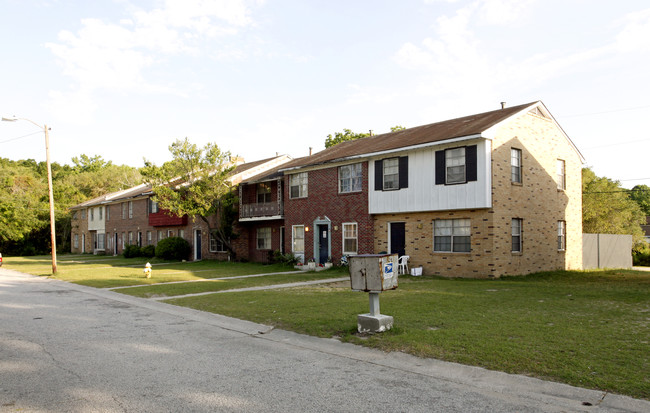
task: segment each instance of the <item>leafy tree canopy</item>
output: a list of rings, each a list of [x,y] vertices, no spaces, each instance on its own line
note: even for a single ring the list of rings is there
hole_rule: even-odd
[[[161,166],[157,166],[146,160],[141,172],[146,183],[150,184],[154,193],[154,200],[159,203],[160,207],[178,216],[188,215],[202,219],[207,225],[211,233],[214,233],[232,254],[234,253],[230,243],[233,216],[226,207],[238,204],[233,199],[232,189],[228,178],[234,167],[231,162],[230,152],[223,152],[215,143],[209,143],[201,149],[186,138],[182,140],[177,140],[168,148],[174,158]],[[214,215],[221,218],[216,221]]]
[[[112,165],[112,161],[104,161],[101,155],[95,155],[94,157],[90,157],[85,154],[82,154],[78,157],[73,157],[72,161],[74,165],[73,169],[77,172],[97,172]]]
[[[645,217],[638,204],[631,199],[626,190],[622,188],[619,182],[605,177],[598,177],[590,168],[583,168],[582,175],[583,203],[583,233],[630,234],[634,236],[635,241],[641,240],[643,235],[640,225],[645,222]]]
[[[646,216],[650,216],[650,187],[646,185],[635,185],[630,192],[630,198],[636,202],[639,206]]]
[[[333,136],[332,134],[327,135],[325,142],[325,149],[330,147],[346,141],[357,140],[355,139],[364,138],[370,136],[370,132],[366,133],[356,133],[348,129],[343,129],[343,132],[335,132]],[[397,125],[390,128],[392,133],[393,132],[406,129],[405,127]]]

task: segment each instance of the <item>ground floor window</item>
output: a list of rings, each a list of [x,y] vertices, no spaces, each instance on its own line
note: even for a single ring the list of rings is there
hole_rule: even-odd
[[[434,221],[434,252],[470,252],[471,248],[471,232],[470,219],[442,219]]]
[[[147,239],[147,245],[151,245],[152,243],[152,235],[151,231],[147,231],[146,233]]]
[[[80,235],[76,234],[75,233],[74,238],[73,244],[74,248],[79,248],[79,236]]]
[[[512,221],[511,226],[512,248],[512,252],[522,252],[522,234],[523,220],[518,218],[513,218]]]
[[[164,235],[163,237],[164,232],[162,230],[158,230],[157,233],[157,240],[158,242],[162,240],[163,238],[164,240]]]
[[[129,231],[128,234],[128,243],[129,245],[133,245],[133,232]]]
[[[209,244],[210,242],[210,252],[225,252],[226,250],[225,245],[217,236],[213,231],[210,235]]]
[[[292,251],[294,254],[299,253],[304,253],[304,225],[296,225],[292,227]]]
[[[357,254],[358,248],[358,227],[357,223],[342,223],[343,231],[343,254],[346,255],[353,254]]]
[[[183,229],[179,229],[178,232],[178,237],[183,238],[184,238],[184,231]]]
[[[263,228],[258,228],[257,233],[257,249],[264,250],[271,249],[271,227],[265,227]]]
[[[566,222],[564,221],[558,221],[557,232],[557,238],[558,250],[563,251],[566,249]]]
[[[100,250],[104,250],[105,248],[105,234],[97,234],[97,249]]]

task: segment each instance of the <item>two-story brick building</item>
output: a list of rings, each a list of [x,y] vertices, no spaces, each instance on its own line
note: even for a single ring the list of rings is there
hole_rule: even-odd
[[[341,255],[370,252],[388,252],[411,256],[410,266],[422,266],[425,273],[448,276],[489,277],[555,269],[581,269],[581,178],[582,156],[541,101],[342,143],[311,156],[290,162],[285,168],[285,226],[293,231],[285,242],[286,249],[300,256],[313,257],[321,263],[326,255],[338,259]]]

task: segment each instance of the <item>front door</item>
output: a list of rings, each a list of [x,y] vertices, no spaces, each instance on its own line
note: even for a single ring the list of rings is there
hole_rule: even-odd
[[[202,259],[201,250],[201,230],[196,230],[195,233],[195,250],[194,257],[196,261],[197,261]]]
[[[119,233],[115,232],[114,237],[114,246],[113,244],[114,253],[115,257],[118,253],[118,234]]]
[[[329,242],[328,225],[318,225],[319,253],[319,264],[325,264],[329,256]]]
[[[405,255],[405,223],[401,222],[397,222],[393,223],[390,223],[390,254],[398,254],[398,256]]]

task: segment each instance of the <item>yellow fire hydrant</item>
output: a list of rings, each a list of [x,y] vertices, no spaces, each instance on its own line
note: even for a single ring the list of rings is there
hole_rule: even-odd
[[[144,269],[144,273],[146,278],[151,278],[152,269],[151,268],[151,264],[148,262],[147,262]]]

